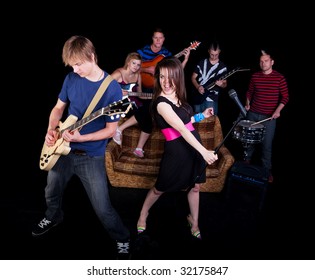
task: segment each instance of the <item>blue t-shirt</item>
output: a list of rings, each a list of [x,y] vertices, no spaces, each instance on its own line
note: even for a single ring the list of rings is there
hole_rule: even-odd
[[[94,132],[104,128],[107,122],[117,122],[121,116],[118,113],[116,116],[115,112],[120,112],[114,108],[120,108],[120,101],[122,98],[122,91],[120,86],[116,80],[111,81],[102,97],[93,109],[91,114],[82,120],[86,110],[104,79],[109,75],[105,71],[103,80],[93,82],[80,76],[74,72],[70,72],[65,78],[61,91],[58,96],[60,100],[68,104],[67,119],[62,123],[61,130],[63,130],[74,124],[78,129],[81,124],[85,124],[79,129],[82,135]],[[71,142],[70,145],[71,149],[77,149],[86,151],[89,156],[104,156],[108,139],[104,140],[81,142]],[[71,120],[72,118],[69,119],[69,115],[76,116],[78,121],[67,123],[67,120]],[[110,116],[113,112],[115,115]],[[118,100],[117,106],[113,106],[117,103]],[[77,123],[81,121],[83,123]]]

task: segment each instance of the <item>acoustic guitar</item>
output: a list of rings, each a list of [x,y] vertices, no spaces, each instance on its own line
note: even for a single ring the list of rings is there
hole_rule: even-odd
[[[152,88],[154,84],[154,78],[152,74],[144,72],[141,72],[142,84],[145,88]],[[159,55],[154,58],[154,59],[142,62],[141,68],[147,68],[152,66],[156,66],[157,63],[162,60],[165,56],[163,55]],[[196,50],[196,49],[200,44],[202,42],[196,41],[195,41],[191,43],[191,44],[188,48],[191,50]],[[183,50],[174,56],[178,58],[183,55],[185,49],[183,49]]]
[[[86,124],[90,122],[103,115],[113,116],[116,115],[120,115],[125,116],[132,107],[132,103],[126,96],[124,98],[94,112],[88,116],[78,121],[77,122],[77,117],[73,115],[69,115],[65,121],[59,123],[58,133],[59,137],[53,146],[47,146],[45,142],[43,146],[40,157],[39,166],[41,170],[50,170],[55,164],[61,155],[68,155],[71,149],[70,146],[70,142],[64,140],[61,136],[64,131],[67,130],[73,131],[82,127]]]

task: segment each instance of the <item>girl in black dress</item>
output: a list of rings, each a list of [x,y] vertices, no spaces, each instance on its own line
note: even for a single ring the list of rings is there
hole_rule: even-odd
[[[198,132],[194,129],[193,124],[213,115],[213,108],[208,108],[202,113],[196,114],[194,117],[192,107],[188,104],[187,99],[184,77],[184,71],[179,59],[175,57],[170,58],[165,58],[158,63],[155,70],[155,81],[151,112],[154,120],[160,128],[166,139],[164,147],[164,152],[160,164],[160,168],[155,187],[149,190],[141,210],[137,225],[137,229],[139,234],[143,232],[146,228],[146,221],[151,207],[164,192],[184,190],[195,183],[188,193],[188,201],[190,212],[187,219],[191,227],[191,232],[194,237],[201,239],[198,223],[199,211],[199,196],[200,184],[206,181],[204,168],[205,164],[211,164],[217,160],[217,155],[212,151],[207,150],[202,144]]]

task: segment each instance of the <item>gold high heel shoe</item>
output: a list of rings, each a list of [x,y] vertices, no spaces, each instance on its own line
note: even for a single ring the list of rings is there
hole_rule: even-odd
[[[192,236],[195,238],[199,239],[200,240],[202,239],[201,236],[200,230],[199,229],[193,230],[192,228],[191,215],[188,215],[187,218],[188,224],[190,228]]]

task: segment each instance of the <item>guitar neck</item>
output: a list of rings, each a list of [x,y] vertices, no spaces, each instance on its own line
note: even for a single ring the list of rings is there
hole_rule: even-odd
[[[180,52],[174,55],[174,57],[178,58],[182,56],[184,54],[184,50],[185,50],[185,49]],[[192,49],[190,46],[189,49]]]
[[[217,79],[205,87],[208,90],[212,89],[216,84],[216,81],[219,80],[224,80],[226,79],[235,73],[241,71],[248,71],[251,69],[244,69],[236,68],[227,73],[221,76]]]
[[[196,50],[196,49],[200,44],[202,42],[196,41],[195,41],[187,48],[190,50]],[[184,50],[185,50],[185,49],[180,52],[174,55],[177,59],[178,58],[180,57],[184,54]]]
[[[88,123],[103,115],[106,108],[102,108],[94,112],[88,116],[84,118],[69,126],[61,131],[61,135],[65,130],[68,130],[73,131],[82,127]]]
[[[178,58],[182,56],[183,54],[184,49],[183,51],[182,49],[182,51],[174,55],[174,57]]]
[[[139,92],[134,92],[132,91],[128,93],[128,96],[133,96],[138,97],[144,99],[152,99],[153,95],[153,93]]]
[[[90,114],[89,116],[85,117],[71,125],[66,128],[61,130],[60,134],[61,134],[66,130],[74,131],[75,130],[80,128],[90,122],[103,115],[107,115],[110,116],[126,114],[132,107],[131,103],[128,97],[123,97],[123,99],[112,103],[111,104],[96,111]],[[124,110],[123,107],[128,107]]]

